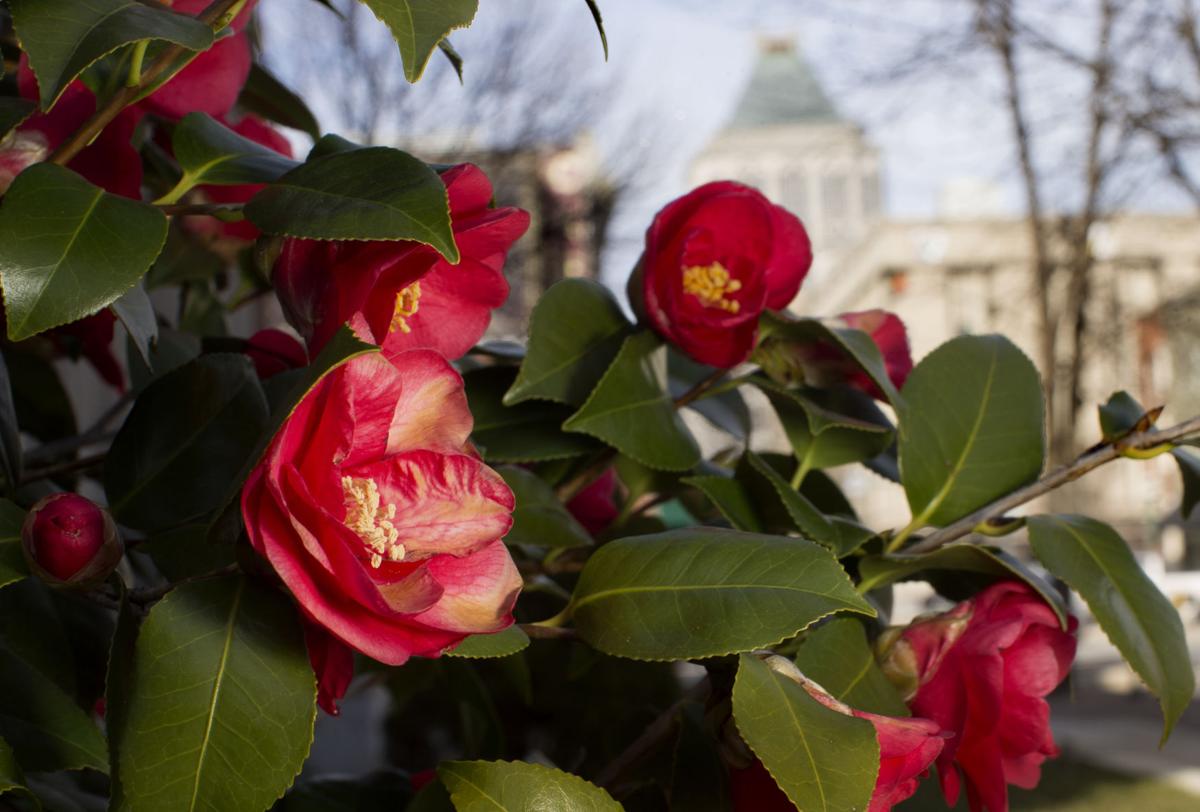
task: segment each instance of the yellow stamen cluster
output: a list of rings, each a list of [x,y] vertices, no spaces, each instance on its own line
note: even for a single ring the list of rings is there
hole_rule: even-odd
[[[343,523],[356,534],[371,551],[371,566],[378,569],[385,557],[392,562],[404,561],[406,551],[404,545],[398,542],[399,532],[391,520],[396,516],[396,505],[381,505],[381,497],[376,483],[372,479],[343,476],[342,482],[345,504],[347,512]]]
[[[728,270],[720,262],[714,262],[708,265],[683,267],[683,291],[697,297],[706,306],[719,308],[736,315],[740,309],[740,303],[726,296],[740,290],[742,285],[741,281],[732,278]]]
[[[389,332],[398,330],[406,334],[412,331],[406,319],[416,315],[419,309],[419,302],[421,294],[420,283],[417,281],[404,288],[396,296],[393,316]]]

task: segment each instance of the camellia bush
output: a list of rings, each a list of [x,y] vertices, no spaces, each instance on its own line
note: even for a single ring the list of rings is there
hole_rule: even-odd
[[[1184,446],[1200,433],[1200,419],[1169,428],[1123,392],[1102,407],[1095,445],[1066,467],[1047,472],[1040,375],[1003,336],[958,336],[913,365],[902,323],[882,310],[829,317],[788,312],[813,259],[803,224],[755,190],[729,181],[706,185],[670,203],[653,220],[624,302],[599,283],[571,278],[550,287],[535,308],[525,345],[482,341],[492,311],[506,301],[505,254],[530,226],[528,214],[497,201],[485,172],[322,134],[303,101],[252,60],[253,0],[6,0],[0,4],[5,69],[0,100],[0,265],[5,325],[0,401],[0,806],[27,810],[264,810],[891,810],[927,779],[977,812],[1008,809],[1008,786],[1035,787],[1043,762],[1056,755],[1046,698],[1070,673],[1077,622],[1044,573],[1072,587],[1163,708],[1165,738],[1194,694],[1181,620],[1111,527],[1083,515],[1016,515],[1011,511],[1113,460],[1174,454],[1185,477],[1185,513],[1200,499],[1200,464]],[[363,0],[395,34],[408,76],[415,81],[450,31],[472,22],[476,0]],[[319,711],[332,716],[362,692],[389,700],[321,725],[336,743],[380,735],[390,768],[351,779],[303,775]],[[864,525],[829,470],[857,464],[903,487],[913,518],[900,529]],[[112,391],[113,407],[81,423],[60,375],[62,358],[84,358]],[[892,584],[926,580],[951,608],[898,627],[889,622]],[[749,389],[769,400],[793,453],[767,453],[750,443]],[[290,328],[236,334],[241,314],[275,297]],[[313,149],[297,156],[277,125],[310,133]],[[706,457],[689,426],[704,425],[716,454]]]

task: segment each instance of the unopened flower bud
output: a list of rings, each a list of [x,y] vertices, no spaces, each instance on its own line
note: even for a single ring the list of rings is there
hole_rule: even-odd
[[[935,672],[941,660],[968,627],[971,617],[971,607],[965,603],[944,614],[919,617],[906,627],[891,627],[879,636],[875,646],[880,669],[907,702],[915,696],[926,676]]]
[[[86,498],[73,493],[57,493],[43,498],[30,509],[22,528],[22,548],[31,571],[53,586],[72,588],[88,588],[104,580],[115,568],[123,556],[123,546],[114,522],[107,512]]]

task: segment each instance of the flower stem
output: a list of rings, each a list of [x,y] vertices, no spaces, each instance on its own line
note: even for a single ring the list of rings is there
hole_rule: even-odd
[[[137,41],[132,48],[131,61],[126,86],[132,88],[137,87],[141,84],[144,60],[150,40]]]

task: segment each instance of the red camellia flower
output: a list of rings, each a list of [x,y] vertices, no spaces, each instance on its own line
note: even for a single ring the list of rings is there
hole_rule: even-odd
[[[879,309],[846,313],[838,317],[851,327],[868,333],[881,351],[888,377],[897,389],[902,388],[914,366],[904,324],[895,314]],[[878,399],[885,399],[877,385],[862,370],[855,367],[850,371],[847,382],[859,388]]]
[[[591,535],[596,536],[602,533],[609,527],[619,514],[615,501],[615,497],[618,481],[615,469],[610,468],[566,503],[566,508],[571,514]]]
[[[910,673],[915,677],[916,691],[909,704],[915,714],[933,720],[953,734],[937,760],[943,791],[949,806],[957,802],[964,779],[971,812],[1007,812],[1007,783],[1028,789],[1038,785],[1041,763],[1058,754],[1050,728],[1046,696],[1064,680],[1074,657],[1076,642],[1072,634],[1063,631],[1052,608],[1026,584],[1012,581],[995,584],[942,616],[916,622],[902,632],[886,653],[886,670]],[[1071,617],[1069,627],[1072,632],[1077,624]]]
[[[183,69],[138,105],[144,109],[173,120],[179,119],[190,112],[203,112],[219,118],[227,114],[235,104],[249,74],[252,61],[251,45],[245,29],[257,0],[248,0],[230,26],[234,33],[219,40],[209,49],[199,54]],[[194,16],[200,14],[211,4],[211,0],[176,0],[167,3],[174,11]]]
[[[329,710],[349,679],[350,658],[337,647],[349,646],[381,662],[397,666],[413,655],[436,656],[469,635],[506,629],[522,581],[501,538],[510,529],[514,498],[500,476],[480,461],[467,441],[473,424],[460,377],[443,357],[432,351],[415,350],[388,357],[381,352],[355,358],[329,374],[301,402],[283,426],[243,489],[242,510],[250,541],[291,590],[308,620],[329,635],[309,650],[322,684],[323,705]]]
[[[756,345],[758,319],[764,308],[783,309],[793,300],[812,262],[811,244],[802,223],[783,208],[774,205],[757,190],[734,182],[715,182],[700,187],[661,210],[647,231],[644,255],[629,284],[629,296],[640,316],[660,334],[697,361],[719,367],[731,367],[745,360]]]
[[[113,520],[104,510],[86,498],[73,493],[56,493],[42,499],[33,506],[26,517],[21,531],[22,548],[31,570],[52,585],[84,588],[97,584],[111,573],[123,556],[123,548]]]
[[[855,710],[838,701],[811,682],[802,684],[811,696],[830,709],[870,721],[874,727],[880,750],[880,765],[875,787],[866,812],[886,812],[914,794],[920,781],[944,747],[946,740],[937,723],[927,719],[890,717]],[[771,777],[761,762],[755,761],[748,769],[731,771],[731,793],[735,812],[791,812],[795,807]]]
[[[266,379],[282,372],[306,366],[308,362],[306,351],[302,344],[293,336],[285,331],[273,328],[267,328],[257,332],[248,339],[245,353],[251,360],[260,379]]]
[[[507,299],[509,287],[501,271],[509,249],[529,227],[529,214],[517,208],[490,208],[493,190],[486,176],[478,167],[466,163],[444,171],[441,176],[447,187],[452,224],[461,259],[457,266],[448,263],[431,247],[411,241],[375,242],[345,242],[286,239],[274,268],[273,281],[288,320],[306,340],[314,356],[340,326],[359,313],[365,319],[375,342],[391,354],[406,349],[433,348],[451,360],[462,356],[486,331],[492,311]]]

